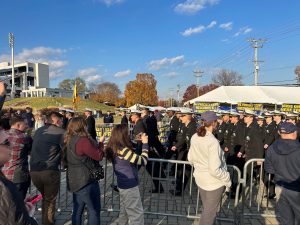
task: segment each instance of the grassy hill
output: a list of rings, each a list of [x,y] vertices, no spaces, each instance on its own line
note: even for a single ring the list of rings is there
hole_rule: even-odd
[[[69,108],[73,108],[72,103],[72,98],[47,97],[42,97],[40,98],[18,98],[11,100],[5,102],[4,107],[5,108],[11,107],[14,109],[23,109],[28,106],[33,108],[33,110],[36,110],[48,108],[57,108],[62,107]],[[102,110],[102,112],[106,112],[108,110],[114,111],[114,107],[108,106],[104,104],[99,103],[95,101],[87,99],[81,99],[79,103],[77,104],[78,108],[77,111],[83,112],[85,108],[90,108],[96,110]]]

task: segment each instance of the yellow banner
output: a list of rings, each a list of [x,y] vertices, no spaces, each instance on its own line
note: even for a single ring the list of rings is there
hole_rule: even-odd
[[[96,127],[96,133],[98,137],[100,137],[104,135],[104,136],[109,137],[111,136],[111,134],[113,127],[109,126],[111,127]]]
[[[240,110],[248,110],[257,111],[261,111],[263,108],[263,104],[259,104],[247,103],[238,103],[237,109]]]
[[[195,112],[200,113],[202,113],[208,111],[217,110],[219,105],[219,103],[197,103],[197,101],[194,105],[195,109]]]
[[[281,111],[286,112],[296,112],[300,113],[300,105],[287,104],[283,104],[281,110]]]

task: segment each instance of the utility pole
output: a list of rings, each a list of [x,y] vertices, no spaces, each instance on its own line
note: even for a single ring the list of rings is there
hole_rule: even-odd
[[[259,62],[264,62],[258,60],[258,49],[263,47],[263,43],[267,41],[267,39],[250,39],[248,40],[252,45],[253,50],[254,48],[254,61],[253,59],[254,67],[254,85],[257,86],[258,84],[258,78],[259,66]]]
[[[201,79],[202,75],[204,72],[199,70],[195,70],[193,71],[195,78],[196,76],[196,82],[197,92],[197,96],[201,95],[200,94],[200,77]]]
[[[176,91],[177,93],[177,99],[179,105],[180,97],[180,84],[178,84],[177,87]]]
[[[15,95],[15,82],[14,65],[14,35],[13,33],[9,33],[9,46],[11,49],[11,58],[12,74],[12,79],[11,88],[11,92],[10,96],[12,100],[13,99]]]
[[[170,107],[173,107],[173,93],[174,89],[173,88],[169,88],[170,98]]]

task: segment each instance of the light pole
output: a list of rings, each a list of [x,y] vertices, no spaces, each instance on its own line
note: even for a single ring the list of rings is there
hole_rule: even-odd
[[[200,79],[202,76],[203,73],[205,73],[199,70],[195,70],[193,71],[195,78],[196,76],[196,81],[197,93],[197,97],[199,97],[200,93]]]
[[[11,59],[12,71],[12,75],[11,92],[11,99],[13,99],[15,95],[15,82],[14,65],[14,35],[13,33],[9,33],[9,46],[11,49]]]

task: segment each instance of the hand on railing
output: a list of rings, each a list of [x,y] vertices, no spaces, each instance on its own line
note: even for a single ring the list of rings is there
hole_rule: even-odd
[[[240,152],[237,154],[238,159],[239,158],[241,158],[243,154]]]

